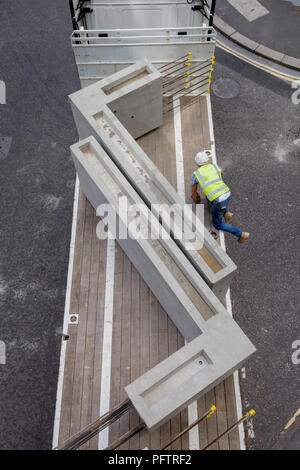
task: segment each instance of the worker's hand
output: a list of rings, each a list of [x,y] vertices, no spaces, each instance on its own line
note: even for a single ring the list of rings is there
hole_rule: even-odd
[[[195,203],[195,204],[199,204],[201,200],[201,199],[198,193],[194,194],[191,195],[193,196],[191,196],[193,200]]]

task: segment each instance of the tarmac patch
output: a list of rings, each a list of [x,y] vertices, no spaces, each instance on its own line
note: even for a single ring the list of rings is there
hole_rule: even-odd
[[[12,137],[8,137],[0,135],[0,160],[7,158],[11,145],[12,141]]]

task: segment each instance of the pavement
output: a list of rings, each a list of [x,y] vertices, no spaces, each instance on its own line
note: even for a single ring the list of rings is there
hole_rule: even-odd
[[[68,2],[52,0],[51,4],[37,0],[21,0],[8,3],[0,11],[0,54],[1,58],[0,79],[6,86],[6,104],[0,104],[0,192],[1,196],[0,215],[0,398],[0,449],[51,449],[67,274],[75,176],[74,166],[70,158],[69,145],[78,139],[70,107],[66,96],[80,87],[69,38],[72,28]]]
[[[256,415],[246,426],[246,441],[248,449],[269,449],[274,446],[285,426],[300,407],[300,361],[295,360],[295,342],[300,340],[299,303],[300,298],[299,248],[300,211],[298,202],[300,195],[299,175],[300,165],[300,101],[295,105],[291,98],[294,91],[290,85],[216,48],[216,63],[212,86],[212,106],[218,164],[223,168],[225,180],[233,192],[229,210],[235,213],[233,224],[251,233],[251,239],[240,246],[230,234],[225,235],[228,254],[238,266],[238,273],[231,285],[231,292],[234,318],[257,348],[257,352],[247,362],[240,374],[242,400],[244,412],[254,407]],[[225,80],[227,92],[230,79],[238,85],[230,89],[240,91],[234,97],[226,99],[215,96],[214,90],[220,91]],[[300,441],[292,445],[300,448]]]
[[[239,0],[216,0],[216,13],[215,25],[218,29],[231,37],[231,39],[252,50],[257,54],[283,64],[287,66],[300,70],[299,28],[300,20],[300,1],[278,0],[275,2],[271,0],[250,0],[246,2]]]

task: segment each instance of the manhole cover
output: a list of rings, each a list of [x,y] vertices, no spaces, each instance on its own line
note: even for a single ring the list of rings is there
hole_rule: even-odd
[[[215,95],[219,97],[224,99],[228,99],[236,97],[239,93],[240,91],[240,87],[239,83],[232,79],[228,79],[227,78],[223,79],[219,79],[215,81],[212,85],[212,90]]]

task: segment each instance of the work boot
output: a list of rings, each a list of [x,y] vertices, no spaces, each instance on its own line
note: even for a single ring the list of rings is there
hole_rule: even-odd
[[[231,224],[234,214],[230,212],[226,212],[224,215],[224,219],[225,223],[230,224]]]
[[[241,236],[238,238],[238,242],[241,243],[242,243],[246,240],[250,238],[250,233],[246,232],[242,232]]]

